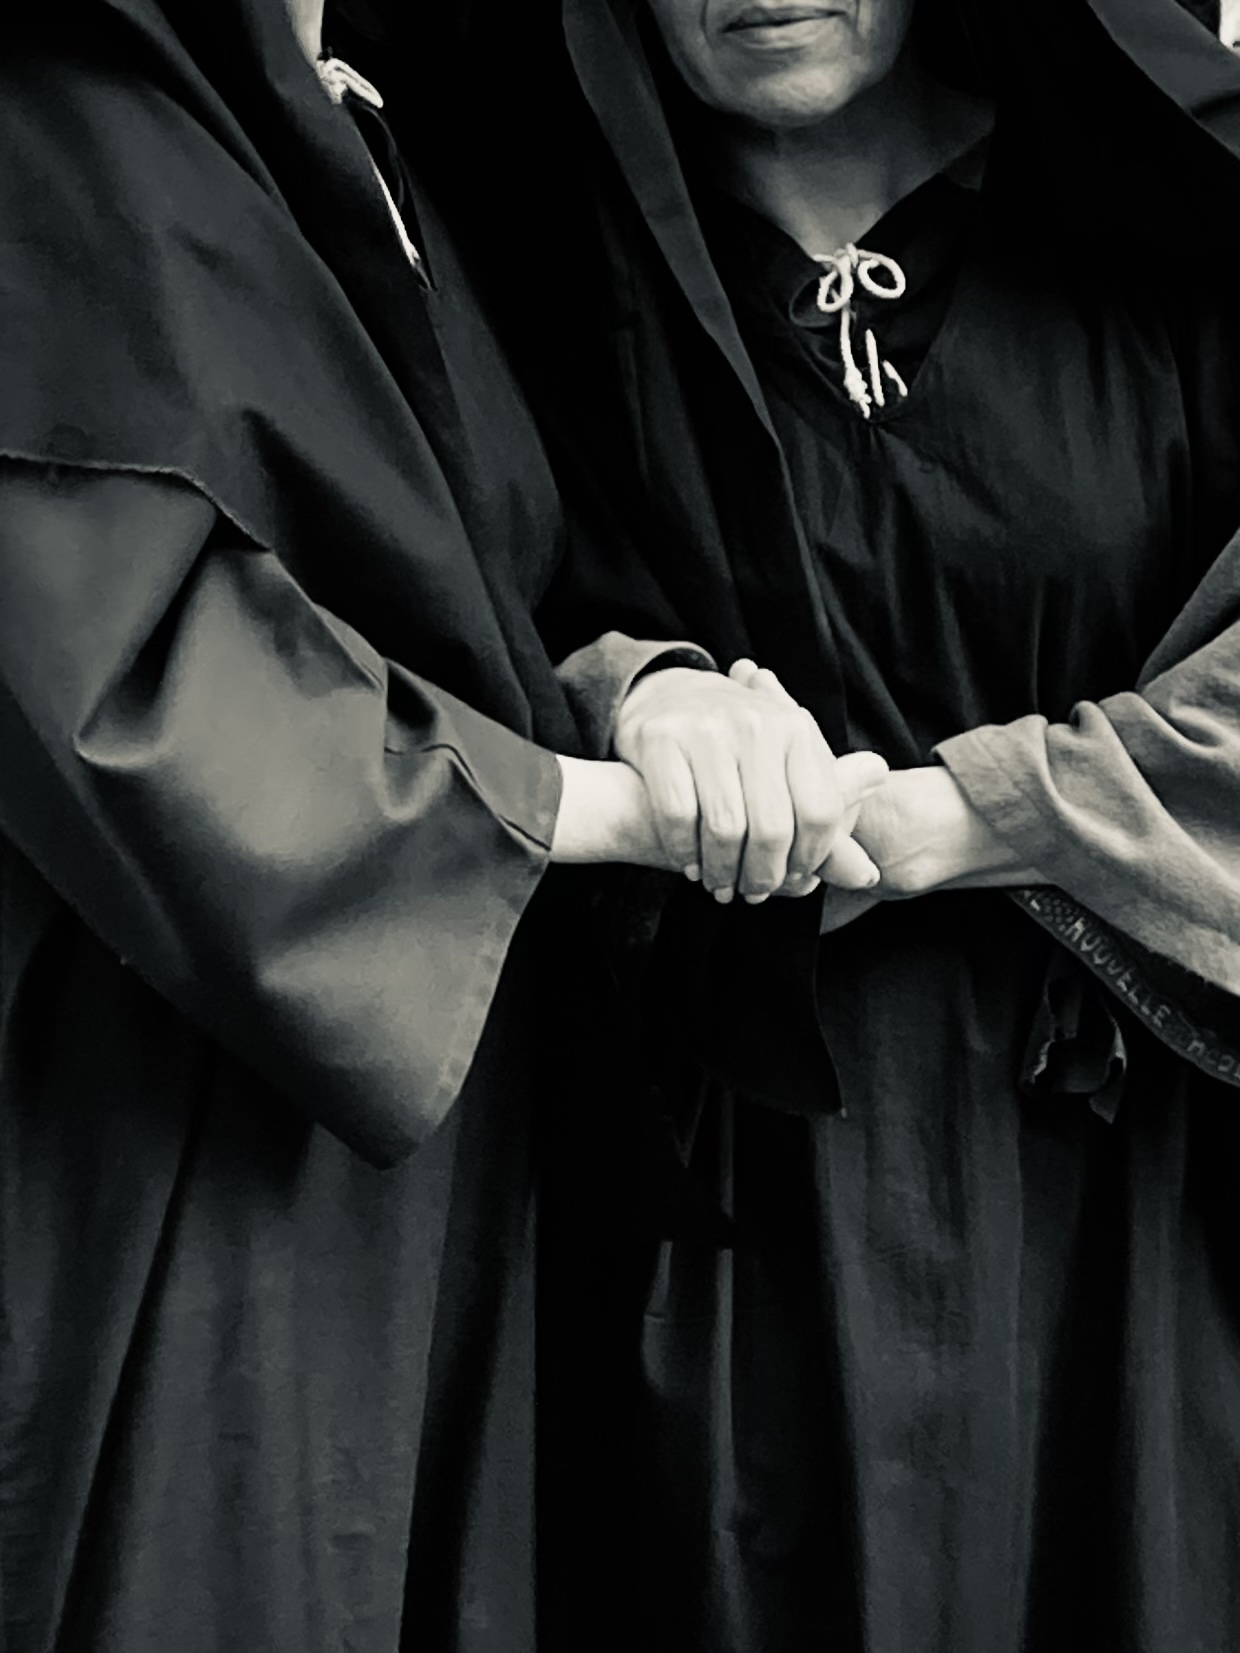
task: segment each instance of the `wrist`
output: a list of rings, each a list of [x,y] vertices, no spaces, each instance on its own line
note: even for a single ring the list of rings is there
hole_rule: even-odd
[[[926,843],[924,857],[916,872],[922,892],[967,880],[1002,873],[1018,865],[1018,855],[973,806],[949,770],[935,766],[911,772],[917,775],[934,829]]]
[[[594,761],[561,756],[562,793],[551,845],[551,858],[554,863],[579,865],[618,862],[661,867],[667,863],[656,833],[645,787],[638,774],[623,763]]]
[[[981,878],[1000,876],[1006,868],[1016,865],[1016,854],[973,807],[949,771],[933,765],[892,772],[884,786],[863,807],[856,836],[882,869],[881,895],[900,897],[918,896],[944,887],[959,887]]]

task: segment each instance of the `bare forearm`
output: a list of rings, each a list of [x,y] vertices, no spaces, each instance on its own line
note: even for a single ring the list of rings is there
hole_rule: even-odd
[[[856,835],[881,869],[884,896],[908,897],[943,889],[996,888],[1043,882],[1043,878],[1003,839],[971,805],[949,770],[931,766],[892,772],[886,785],[864,804]]]
[[[647,792],[641,777],[625,763],[595,761],[559,756],[563,787],[551,848],[551,859],[556,864],[579,865],[618,862],[675,870],[661,846]]]

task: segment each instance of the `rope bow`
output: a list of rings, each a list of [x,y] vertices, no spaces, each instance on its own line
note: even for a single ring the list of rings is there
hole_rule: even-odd
[[[815,262],[823,267],[817,295],[817,307],[822,314],[840,314],[840,351],[844,369],[844,385],[848,395],[866,419],[870,418],[874,404],[885,407],[884,374],[891,381],[901,398],[908,397],[908,387],[892,364],[880,357],[874,333],[867,327],[864,336],[869,383],[856,362],[852,344],[853,314],[852,299],[857,285],[877,300],[897,300],[905,294],[906,278],[898,263],[885,255],[862,249],[850,243],[827,255],[815,255]],[[876,270],[890,278],[887,286],[874,279]]]

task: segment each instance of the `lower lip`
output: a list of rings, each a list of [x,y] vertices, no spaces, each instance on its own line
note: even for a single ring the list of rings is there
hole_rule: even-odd
[[[726,37],[731,41],[747,47],[767,49],[791,49],[813,42],[827,26],[840,21],[838,12],[788,22],[754,25],[729,30]]]

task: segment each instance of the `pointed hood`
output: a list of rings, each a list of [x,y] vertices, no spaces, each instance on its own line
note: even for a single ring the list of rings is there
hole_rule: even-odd
[[[373,611],[370,641],[485,712],[550,744],[574,745],[572,721],[509,571],[496,572],[510,547],[483,547],[464,517],[470,459],[453,437],[454,396],[418,281],[398,241],[366,147],[351,118],[326,96],[291,29],[283,0],[74,0],[50,13],[26,9],[10,30],[0,71],[0,212],[6,231],[0,242],[0,454],[25,460],[178,475],[194,485],[256,545],[278,552],[317,599],[333,607],[337,583]],[[557,524],[545,536],[553,555]]]

